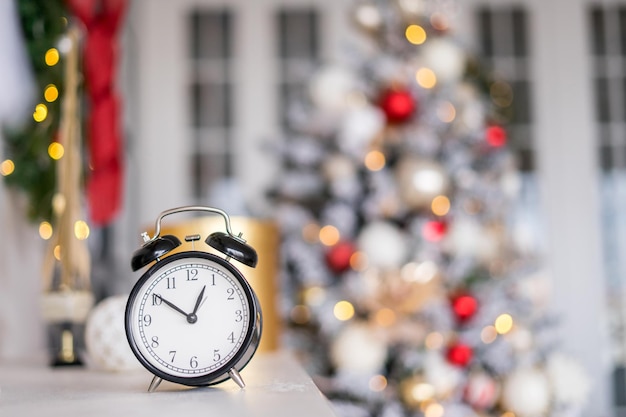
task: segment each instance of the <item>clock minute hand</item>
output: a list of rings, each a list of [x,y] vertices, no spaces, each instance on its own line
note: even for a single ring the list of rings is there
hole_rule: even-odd
[[[164,303],[170,307],[183,315],[187,317],[189,315],[177,306],[164,298],[162,296],[158,296]]]

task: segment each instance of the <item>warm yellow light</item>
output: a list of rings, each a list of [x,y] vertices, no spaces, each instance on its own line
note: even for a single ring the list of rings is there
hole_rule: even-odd
[[[388,327],[392,325],[396,322],[396,313],[389,308],[382,308],[376,312],[374,319],[376,323],[380,326],[384,327]]]
[[[40,122],[44,121],[47,117],[48,113],[48,110],[46,105],[42,103],[36,105],[35,110],[33,113],[33,118],[36,122]]]
[[[349,260],[350,266],[353,270],[358,271],[362,271],[366,269],[367,267],[367,258],[363,252],[357,251],[351,255],[351,256]]]
[[[42,239],[47,240],[51,238],[53,233],[53,229],[50,223],[46,221],[44,221],[40,223],[39,228],[39,234]]]
[[[488,344],[492,343],[496,340],[497,336],[497,332],[495,327],[490,325],[484,327],[481,332],[481,341],[486,344]]]
[[[58,90],[56,86],[52,84],[50,84],[45,88],[44,92],[44,96],[45,100],[49,102],[53,102],[57,99],[59,94]]]
[[[352,318],[355,312],[354,307],[350,302],[343,300],[345,301],[340,301],[335,304],[333,311],[334,315],[338,320],[342,321],[346,321]]]
[[[365,157],[364,163],[367,169],[371,171],[378,171],[385,167],[386,161],[385,157],[383,153],[377,150],[369,151]]]
[[[338,230],[335,226],[330,225],[326,225],[320,229],[319,235],[319,239],[321,243],[327,246],[332,246],[338,243],[340,239],[340,234]]]
[[[412,398],[418,402],[428,401],[433,398],[435,394],[435,390],[433,385],[427,383],[421,382],[423,383],[418,383],[413,386],[411,390],[411,394]]]
[[[453,104],[447,101],[445,101],[438,106],[437,111],[437,115],[440,120],[445,123],[450,123],[455,120],[456,114],[456,110]]]
[[[437,403],[432,403],[427,406],[424,413],[425,417],[442,417],[444,414],[444,408],[441,404]]]
[[[449,213],[450,207],[450,200],[444,195],[439,195],[432,200],[431,205],[431,209],[434,214],[438,216],[444,216]]]
[[[380,392],[384,390],[387,386],[387,378],[382,375],[374,375],[374,376],[370,378],[369,385],[370,390],[376,392]]]
[[[62,158],[64,154],[64,146],[57,142],[53,142],[49,145],[48,149],[48,153],[51,158],[55,160],[58,160]]]
[[[309,307],[302,305],[298,305],[293,307],[290,313],[291,320],[297,324],[305,324],[309,322],[311,314]]]
[[[53,196],[52,201],[52,205],[54,213],[58,215],[64,212],[66,205],[66,200],[64,195],[60,193],[57,193]]]
[[[326,292],[322,287],[314,286],[310,287],[303,291],[303,299],[305,303],[312,306],[316,306],[321,304],[325,298]]]
[[[79,220],[75,222],[74,227],[74,233],[76,238],[80,240],[84,240],[88,238],[90,233],[90,230],[88,225],[85,221],[81,220]]]
[[[48,66],[52,66],[56,65],[59,61],[60,57],[59,51],[55,48],[51,48],[46,52],[45,57],[45,61]]]
[[[434,350],[438,349],[442,347],[444,342],[444,338],[442,334],[438,332],[430,332],[426,337],[425,342],[425,346],[430,350]]]
[[[53,250],[53,254],[56,260],[60,261],[61,259],[61,247],[60,245],[56,245]]]
[[[9,159],[5,159],[0,165],[0,174],[4,176],[6,176],[10,175],[14,172],[15,168],[15,165],[13,161]]]
[[[511,315],[505,313],[497,317],[494,324],[495,328],[498,333],[503,335],[507,333],[512,329],[513,325],[513,319]]]
[[[425,67],[420,69],[416,73],[416,80],[418,85],[426,89],[430,89],[434,87],[437,83],[437,79],[435,73],[430,69]]]
[[[516,416],[513,412],[509,411],[505,412],[500,416],[503,417],[516,417]]]
[[[425,42],[427,36],[426,32],[423,27],[415,24],[407,26],[405,33],[407,40],[411,43],[415,45],[419,45]]]

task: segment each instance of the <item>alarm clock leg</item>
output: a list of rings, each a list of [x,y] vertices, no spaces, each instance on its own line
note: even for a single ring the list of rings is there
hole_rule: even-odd
[[[154,376],[149,386],[148,391],[150,393],[154,392],[158,387],[162,381],[162,380],[160,377],[156,376]]]
[[[246,388],[245,387],[245,383],[242,378],[238,371],[234,368],[230,368],[229,375],[234,382],[242,389]]]

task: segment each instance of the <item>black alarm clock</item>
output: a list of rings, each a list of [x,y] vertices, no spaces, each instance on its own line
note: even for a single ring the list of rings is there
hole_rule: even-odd
[[[131,267],[136,271],[154,262],[141,276],[130,293],[125,312],[125,327],[127,339],[134,354],[142,365],[154,375],[148,391],[153,392],[163,379],[188,386],[203,386],[217,384],[230,378],[243,389],[245,385],[240,373],[253,356],[259,344],[262,330],[262,313],[257,296],[242,273],[231,263],[232,259],[253,268],[257,263],[257,252],[240,237],[233,234],[228,213],[216,208],[201,206],[185,206],[161,212],[156,221],[154,237],[143,232],[144,245],[132,254]],[[217,231],[206,237],[205,243],[226,256],[220,256],[200,250],[183,251],[167,256],[169,252],[181,245],[181,240],[173,235],[160,235],[162,218],[173,214],[190,211],[208,212],[221,215],[225,219],[226,233]],[[201,239],[200,235],[184,236],[185,241],[195,242]]]

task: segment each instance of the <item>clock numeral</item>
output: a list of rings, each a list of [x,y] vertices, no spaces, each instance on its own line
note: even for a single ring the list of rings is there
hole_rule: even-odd
[[[197,281],[198,279],[198,270],[196,269],[188,269],[187,272],[187,281]]]
[[[169,353],[171,356],[171,363],[173,363],[174,362],[177,351],[169,351]]]
[[[167,289],[175,289],[176,287],[175,277],[167,277]]]
[[[234,300],[234,294],[235,290],[232,288],[228,288],[227,291],[228,295],[227,300]]]
[[[227,341],[228,340],[233,344],[235,343],[234,332],[231,332],[229,336],[227,337]]]
[[[236,316],[235,321],[237,322],[241,322],[243,318],[242,311],[243,310],[236,310],[235,313]]]
[[[153,306],[157,306],[162,304],[162,299],[160,295],[161,294],[153,294],[152,297],[152,304]]]
[[[196,367],[197,369],[198,365],[197,356],[192,356],[190,360],[190,367],[195,369]]]
[[[153,336],[151,345],[153,348],[157,348],[159,345],[158,336]]]
[[[152,319],[150,314],[147,314],[143,316],[143,318],[144,326],[147,327],[151,325]]]
[[[216,362],[218,362],[221,358],[221,356],[219,352],[219,349],[214,349],[213,357],[213,361]]]

